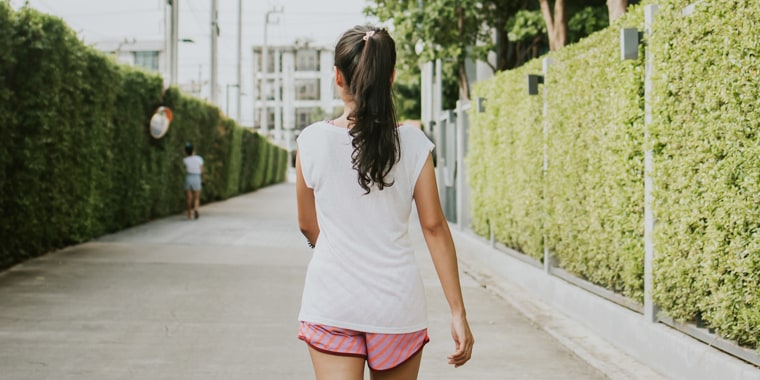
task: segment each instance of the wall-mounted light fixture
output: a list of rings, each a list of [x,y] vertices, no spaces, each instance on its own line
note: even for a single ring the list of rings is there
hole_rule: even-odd
[[[531,95],[538,95],[538,85],[540,84],[544,84],[544,76],[542,75],[529,74],[527,78],[528,82],[528,94]]]
[[[620,34],[621,60],[634,60],[638,59],[639,46],[640,42],[643,38],[643,33],[637,29],[633,28],[622,28]]]
[[[485,98],[480,97],[478,98],[477,99],[477,109],[479,113],[485,112],[485,104],[487,99]]]

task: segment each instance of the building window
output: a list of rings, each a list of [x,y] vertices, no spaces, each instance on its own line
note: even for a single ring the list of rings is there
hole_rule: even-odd
[[[302,79],[295,81],[296,93],[296,100],[319,100],[320,94],[319,79]]]
[[[270,109],[267,109],[267,114],[268,124],[270,127],[274,126],[275,122],[275,111]]]
[[[276,66],[276,59],[275,54],[278,53],[274,50],[269,50],[267,58],[267,67],[266,72],[271,73],[273,73],[278,72],[278,68]]]
[[[159,70],[159,51],[137,51],[133,53],[134,55],[134,65],[146,69],[147,71],[158,72]]]
[[[256,66],[259,72],[268,73],[272,73],[276,72],[275,62],[276,62],[275,55],[277,51],[273,49],[268,49],[267,58],[267,66],[264,71],[262,68],[263,55],[261,51],[256,52]]]
[[[302,129],[309,125],[312,121],[312,117],[313,109],[311,108],[296,108],[296,129]]]
[[[319,71],[318,50],[304,50],[298,50],[296,54],[296,71]]]
[[[275,83],[274,80],[267,80],[265,98],[268,100],[275,100],[276,91],[275,87]]]

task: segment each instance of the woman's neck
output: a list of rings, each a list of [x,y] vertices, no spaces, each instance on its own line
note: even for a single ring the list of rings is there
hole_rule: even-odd
[[[333,125],[344,128],[350,128],[351,124],[348,119],[348,117],[354,108],[354,103],[352,102],[350,103],[344,103],[344,110],[343,114],[339,117],[333,120]]]

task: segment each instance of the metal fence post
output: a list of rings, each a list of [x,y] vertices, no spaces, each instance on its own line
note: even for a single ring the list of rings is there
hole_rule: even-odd
[[[644,262],[644,316],[647,321],[657,322],[657,309],[653,299],[653,263],[655,252],[653,238],[654,227],[653,198],[653,182],[652,175],[654,168],[653,143],[650,133],[650,128],[653,120],[652,111],[652,97],[653,83],[654,57],[650,49],[647,49],[645,60],[645,92],[644,96],[645,106],[644,128],[645,132],[644,139],[645,148],[644,167],[644,198],[645,202],[644,215],[644,247],[645,251]],[[645,34],[647,38],[651,38],[654,19],[658,10],[658,5],[652,4],[645,7]]]
[[[548,238],[546,222],[548,218],[548,201],[546,196],[548,187],[548,169],[549,165],[548,146],[548,140],[550,128],[550,124],[548,118],[549,109],[548,102],[548,90],[547,81],[549,68],[553,63],[552,58],[547,57],[542,60],[543,65],[542,72],[544,80],[543,93],[543,107],[542,111],[543,131],[543,170],[542,174],[543,180],[543,224],[543,259],[544,269],[546,273],[551,273],[552,259],[548,247]]]
[[[455,174],[456,186],[456,212],[458,228],[461,232],[469,223],[469,218],[466,205],[469,194],[466,188],[466,166],[464,160],[466,153],[466,141],[467,131],[469,124],[469,112],[472,110],[470,102],[457,101],[456,116],[456,170]]]

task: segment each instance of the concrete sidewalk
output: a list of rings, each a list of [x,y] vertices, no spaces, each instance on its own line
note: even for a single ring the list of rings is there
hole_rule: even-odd
[[[7,380],[34,379],[183,379],[311,379],[313,374],[305,345],[296,338],[298,311],[304,274],[311,253],[297,228],[294,185],[284,184],[202,207],[199,221],[188,221],[184,215],[169,217],[37,258],[0,273],[0,378]],[[431,340],[424,352],[420,379],[599,379],[608,376],[588,364],[502,298],[466,274],[462,275],[464,296],[476,343],[473,360],[458,370],[446,365],[446,357],[453,349],[448,326],[448,309],[417,225],[413,224],[412,234],[427,289]],[[464,269],[476,264],[464,263]]]

